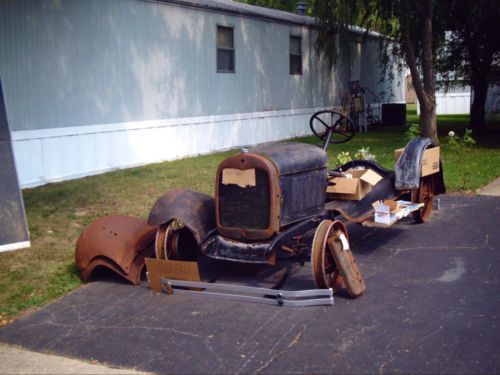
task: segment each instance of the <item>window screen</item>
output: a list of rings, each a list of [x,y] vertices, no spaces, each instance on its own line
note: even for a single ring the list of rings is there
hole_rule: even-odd
[[[289,46],[290,56],[290,75],[302,75],[302,58],[301,37],[299,36],[290,36]]]
[[[233,28],[217,26],[217,72],[228,73],[233,73],[235,70],[234,66],[235,64],[234,45],[233,32]]]

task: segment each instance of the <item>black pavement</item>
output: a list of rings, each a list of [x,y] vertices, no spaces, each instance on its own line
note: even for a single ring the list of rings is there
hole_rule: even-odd
[[[430,223],[420,225],[404,223],[387,230],[349,225],[351,245],[367,285],[366,295],[354,300],[338,296],[333,306],[293,308],[185,296],[156,294],[143,286],[137,287],[122,283],[117,279],[92,282],[67,296],[1,329],[0,342],[17,345],[34,351],[47,352],[151,372],[170,373],[500,373],[500,331],[498,327],[500,308],[499,264],[500,260],[500,198],[484,196],[442,196],[439,211],[434,211]],[[311,269],[308,263],[303,267],[294,266],[283,288],[300,289],[312,287]]]

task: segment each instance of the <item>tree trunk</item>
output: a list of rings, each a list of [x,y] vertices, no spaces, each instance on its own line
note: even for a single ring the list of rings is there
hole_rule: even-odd
[[[483,60],[479,67],[477,64],[472,64],[471,85],[473,92],[473,101],[470,110],[470,121],[469,128],[475,132],[485,130],[485,106],[488,88],[488,77],[492,60],[487,58]]]
[[[419,101],[420,109],[420,127],[422,136],[430,138],[434,144],[438,145],[439,141],[437,133],[437,129],[435,109],[436,105],[435,98],[435,83],[434,54],[432,38],[433,0],[426,0],[423,4],[423,26],[422,76],[421,78],[417,65],[413,46],[411,40],[409,26],[409,7],[408,0],[401,0],[400,18],[400,22],[402,38],[402,45],[406,61],[412,75],[412,79],[416,95]]]
[[[427,105],[420,104],[420,119],[421,135],[424,137],[430,138],[434,144],[438,145],[439,141],[437,133],[437,126],[435,108],[435,103],[427,103]]]
[[[488,86],[486,82],[482,82],[481,84],[477,84],[473,86],[473,101],[471,106],[470,115],[470,121],[469,128],[473,130],[475,133],[479,131],[485,130],[485,106],[487,95]]]

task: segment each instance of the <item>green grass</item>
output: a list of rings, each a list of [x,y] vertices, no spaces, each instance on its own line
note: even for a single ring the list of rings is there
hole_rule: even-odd
[[[0,322],[32,308],[40,306],[65,294],[81,285],[74,259],[75,243],[82,230],[98,217],[110,214],[122,214],[146,218],[155,200],[168,190],[175,187],[184,187],[214,195],[215,173],[219,163],[235,151],[221,153],[150,165],[143,167],[117,171],[95,176],[29,189],[23,191],[32,244],[31,248],[14,252],[0,253]],[[465,167],[474,171],[465,188],[472,191],[490,182],[500,175],[500,121],[493,120],[488,123],[488,131],[477,137],[478,145],[464,157],[457,156],[442,142],[442,157],[446,182],[449,191],[460,191],[463,187],[461,172]],[[342,151],[348,151],[353,155],[360,147],[368,147],[377,157],[379,163],[389,169],[394,169],[394,149],[405,146],[404,127],[380,127],[357,135],[350,143],[334,146],[329,150],[330,166],[335,167],[335,156]],[[440,134],[443,141],[448,130],[463,131],[468,120],[447,117],[439,119]],[[306,137],[298,140],[316,145],[316,138]],[[409,117],[417,115],[409,113]]]

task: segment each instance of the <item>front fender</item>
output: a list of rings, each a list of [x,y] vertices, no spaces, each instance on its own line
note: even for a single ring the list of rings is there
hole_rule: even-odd
[[[148,220],[149,225],[162,225],[174,219],[182,221],[186,227],[190,229],[199,246],[208,233],[215,228],[215,205],[214,198],[208,195],[186,189],[173,189],[166,193],[156,201],[151,210]]]
[[[420,181],[421,167],[423,152],[427,149],[435,146],[429,138],[418,137],[411,140],[406,146],[404,151],[396,164],[395,177],[395,187],[397,190],[416,189],[419,187]],[[434,195],[443,194],[446,192],[444,181],[443,170],[441,160],[440,165],[439,172],[432,175],[434,190]]]

